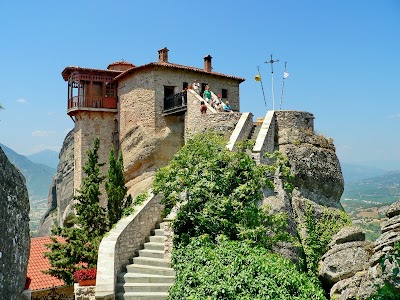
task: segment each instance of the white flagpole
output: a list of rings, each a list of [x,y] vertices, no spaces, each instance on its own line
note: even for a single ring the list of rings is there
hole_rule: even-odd
[[[282,108],[282,102],[284,90],[284,86],[285,78],[286,68],[287,62],[285,62],[284,69],[284,73],[282,81],[281,97],[280,98],[280,111]]]
[[[272,54],[271,53],[271,57],[270,61],[264,62],[266,63],[270,63],[271,65],[272,82],[272,108],[274,111],[274,85],[273,72],[274,74],[273,69],[273,63],[277,62],[280,60],[275,60],[275,62],[272,58]]]

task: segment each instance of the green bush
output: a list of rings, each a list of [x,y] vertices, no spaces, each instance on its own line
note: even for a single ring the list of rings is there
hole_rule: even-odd
[[[230,241],[220,236],[215,244],[211,242],[208,236],[202,236],[191,240],[187,246],[176,249],[173,254],[174,267],[177,271],[175,283],[169,292],[169,299],[197,299],[239,299],[243,300],[268,299],[274,300],[285,299],[291,300],[310,299],[325,299],[324,292],[317,281],[309,278],[306,273],[299,272],[294,264],[290,261],[261,247],[254,247],[243,241]]]
[[[308,203],[305,212],[305,221],[304,225],[306,230],[306,236],[303,238],[302,243],[305,256],[307,269],[310,275],[318,275],[318,265],[321,258],[328,250],[328,245],[331,241],[333,236],[343,227],[351,224],[351,221],[348,215],[342,210],[323,208],[320,218],[316,218],[311,204]]]
[[[273,188],[273,175],[277,166],[256,165],[254,161],[245,151],[231,152],[226,147],[226,140],[220,135],[213,132],[197,135],[181,148],[167,167],[161,169],[157,172],[154,187],[154,192],[164,194],[163,202],[166,207],[166,215],[177,203],[181,205],[173,224],[174,234],[174,245],[188,244],[191,237],[207,234],[213,241],[219,235],[223,234],[232,240],[247,240],[269,249],[278,241],[286,240],[290,237],[285,230],[286,222],[285,216],[281,214],[270,215],[259,204],[262,199],[262,189],[266,187]]]

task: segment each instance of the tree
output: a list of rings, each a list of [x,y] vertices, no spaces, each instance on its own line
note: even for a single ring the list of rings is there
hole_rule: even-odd
[[[123,158],[121,153],[118,160],[116,160],[113,148],[110,152],[109,162],[110,164],[108,172],[108,178],[105,184],[105,189],[108,197],[107,210],[107,217],[109,224],[108,223],[109,228],[110,228],[121,219],[124,209],[129,207],[132,203],[132,199],[131,195],[126,196],[127,192],[127,188],[125,185],[125,180],[123,170]]]
[[[69,224],[64,228],[56,227],[52,230],[52,234],[61,238],[52,237],[52,243],[46,246],[51,251],[44,254],[49,258],[51,268],[46,273],[61,279],[68,285],[72,285],[74,281],[73,276],[74,272],[85,267],[89,268],[96,267],[98,254],[98,250],[101,239],[108,230],[108,223],[106,217],[106,210],[99,205],[100,186],[105,177],[100,175],[100,168],[103,164],[98,162],[99,158],[98,153],[100,142],[98,138],[95,138],[93,150],[88,150],[87,155],[88,159],[83,169],[85,176],[82,181],[81,187],[78,191],[78,195],[73,198],[78,202],[74,205],[77,215],[71,219]]]
[[[96,267],[97,263],[99,245],[104,235],[122,216],[124,209],[132,203],[132,199],[130,195],[126,197],[127,190],[123,173],[123,160],[121,154],[117,162],[112,149],[110,155],[110,166],[108,172],[108,180],[105,185],[108,198],[107,210],[100,205],[100,186],[106,177],[100,174],[100,168],[105,163],[99,163],[99,159],[98,152],[100,144],[100,140],[96,137],[92,150],[87,151],[87,161],[83,168],[85,175],[78,193],[79,194],[73,198],[77,201],[74,206],[77,213],[64,228],[56,227],[52,230],[53,235],[57,236],[62,238],[52,237],[52,243],[46,246],[51,252],[44,253],[49,259],[52,268],[47,273],[58,278],[63,279],[65,283],[69,285],[74,282],[73,275],[74,272],[85,267],[90,268]]]
[[[99,163],[98,153],[100,142],[99,138],[96,138],[94,142],[94,146],[93,150],[88,150],[87,153],[88,158],[83,170],[86,175],[82,181],[81,188],[77,191],[79,194],[73,198],[78,201],[74,206],[77,214],[77,222],[81,228],[86,231],[89,237],[103,236],[107,231],[107,226],[106,213],[104,208],[100,206],[99,196],[101,195],[100,186],[106,176],[100,176],[100,167],[104,165],[104,163]]]

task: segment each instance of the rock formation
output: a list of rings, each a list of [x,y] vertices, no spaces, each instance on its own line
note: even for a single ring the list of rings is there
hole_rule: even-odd
[[[0,299],[20,299],[20,296],[24,289],[25,284],[30,245],[29,222],[29,199],[24,177],[9,161],[1,148],[0,149],[0,185],[0,226],[1,230],[0,239]]]
[[[344,183],[339,161],[336,155],[333,141],[315,133],[313,122],[314,117],[311,113],[296,111],[275,111],[274,127],[274,149],[280,152],[289,159],[290,167],[295,179],[293,183],[294,189],[290,194],[284,190],[282,181],[278,173],[275,179],[275,188],[273,192],[266,190],[263,203],[271,207],[273,213],[284,212],[288,214],[288,230],[294,237],[299,236],[302,243],[307,238],[307,232],[304,225],[307,214],[311,214],[316,223],[328,213],[333,220],[338,219],[343,215],[343,209],[340,203],[340,199],[344,188]],[[299,260],[299,251],[287,244],[282,246],[277,251],[294,261]]]
[[[48,208],[41,220],[38,230],[37,236],[48,236],[54,223],[56,222],[60,225],[63,226],[68,217],[73,212],[71,207],[74,190],[74,132],[70,131],[65,138],[59,155],[60,161],[57,169],[57,173],[53,180],[52,184],[49,190],[48,203]]]
[[[360,229],[355,227],[345,228],[340,231],[334,238],[331,244],[331,248],[323,257],[320,263],[320,276],[327,284],[330,289],[331,299],[343,300],[350,299],[367,299],[372,295],[376,294],[382,286],[390,287],[394,293],[400,294],[400,277],[398,273],[400,266],[400,249],[395,250],[394,245],[400,242],[400,200],[388,207],[386,214],[389,219],[383,223],[381,228],[382,234],[374,243],[364,241],[364,236]]]

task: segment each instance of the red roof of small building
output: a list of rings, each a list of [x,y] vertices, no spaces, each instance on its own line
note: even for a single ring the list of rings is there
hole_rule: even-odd
[[[135,65],[129,62],[123,61],[125,60],[119,60],[121,61],[114,62],[108,65],[107,69],[108,69],[113,66],[120,65],[126,65],[131,67],[135,67]]]
[[[49,244],[53,241],[48,237],[40,237],[36,238],[31,238],[30,254],[28,263],[27,274],[31,279],[30,287],[29,287],[32,291],[53,288],[51,287],[63,286],[65,285],[64,281],[50,275],[44,274],[42,271],[50,270],[50,263],[48,259],[44,257],[44,253],[49,251],[45,246],[45,244]],[[57,238],[59,241],[63,240],[62,236]]]

